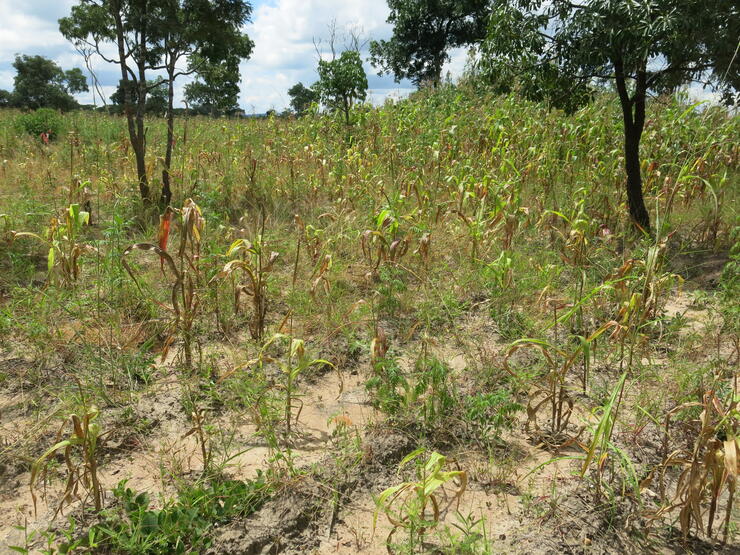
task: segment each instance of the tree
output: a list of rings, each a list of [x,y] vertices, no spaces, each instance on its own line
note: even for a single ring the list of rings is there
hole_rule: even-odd
[[[135,155],[138,183],[141,198],[146,202],[150,201],[150,190],[145,161],[146,149],[144,119],[148,89],[146,73],[159,59],[149,51],[154,39],[150,32],[151,2],[147,0],[79,0],[78,4],[72,7],[70,16],[59,19],[60,32],[78,48],[84,47],[95,51],[104,61],[118,65],[121,73],[121,87],[124,95],[123,102],[131,145]],[[110,54],[106,44],[113,44],[116,54]],[[134,99],[133,90],[137,93]]]
[[[167,82],[161,77],[155,80],[151,80],[147,81],[147,95],[145,103],[145,113],[150,115],[161,116],[165,115],[167,110],[167,101],[168,89]],[[110,97],[110,101],[115,105],[123,108],[125,100],[125,93],[123,90],[124,84],[120,81],[116,90]],[[128,83],[130,97],[134,103],[138,103],[138,89],[130,82]]]
[[[0,108],[8,107],[11,106],[12,100],[12,93],[6,90],[0,89]]]
[[[314,103],[319,102],[319,94],[316,90],[306,87],[301,81],[288,90],[288,94],[291,98],[290,104],[295,113],[300,116],[304,114],[310,107]]]
[[[357,101],[365,101],[367,94],[368,83],[359,52],[355,50],[345,50],[340,56],[329,61],[321,59],[318,64],[319,81],[315,86],[323,103],[330,109],[340,111],[344,114],[345,124],[350,125],[350,113],[353,106]]]
[[[214,116],[218,114],[232,112],[239,109],[238,101],[240,76],[239,67],[239,57],[233,56],[219,64],[211,64],[207,62],[196,61],[199,68],[197,80],[185,86],[185,98],[190,106],[197,112]]]
[[[17,73],[14,81],[13,104],[20,107],[34,109],[45,107],[65,110],[74,109],[78,104],[71,95],[88,90],[86,79],[78,67],[65,72],[53,61],[42,56],[16,56],[13,66]]]
[[[491,10],[491,0],[387,0],[390,12],[387,22],[393,25],[393,34],[390,40],[372,41],[370,45],[371,61],[374,67],[380,67],[380,74],[392,73],[397,81],[408,77],[417,87],[427,80],[436,85],[440,82],[442,67],[449,59],[448,50],[453,47],[465,46],[483,40],[486,35],[487,25]]]
[[[155,2],[151,24],[156,43],[152,50],[162,62],[155,68],[165,70],[167,74],[168,91],[167,114],[167,139],[162,178],[163,185],[160,203],[163,207],[168,205],[171,197],[170,180],[170,171],[174,142],[174,83],[178,76],[199,73],[202,79],[201,84],[205,84],[213,95],[221,94],[215,103],[230,107],[237,105],[240,61],[249,57],[254,45],[247,35],[241,32],[241,27],[248,22],[252,9],[250,3],[242,0],[160,0]],[[187,70],[178,70],[178,62],[188,60]],[[196,87],[196,92],[206,92],[203,87]]]
[[[645,120],[647,94],[669,92],[684,84],[694,81],[708,83],[722,91],[727,99],[740,87],[740,64],[732,64],[740,34],[740,6],[733,0],[594,0],[583,2],[564,0],[510,0],[499,2],[491,17],[488,36],[482,47],[481,67],[484,73],[499,83],[516,81],[522,94],[533,99],[546,99],[554,106],[571,111],[589,100],[595,83],[607,81],[615,83],[623,116],[624,148],[627,198],[632,221],[647,233],[650,229],[650,218],[643,199],[639,148]]]
[[[174,142],[174,83],[178,76],[198,71],[191,62],[186,70],[178,70],[181,62],[195,56],[210,63],[217,63],[231,56],[248,57],[253,45],[240,29],[251,13],[251,4],[242,0],[78,0],[69,17],[60,19],[60,31],[77,46],[94,50],[103,60],[120,66],[124,108],[127,117],[130,141],[135,154],[140,194],[145,201],[150,201],[150,190],[145,161],[146,150],[144,120],[147,96],[154,87],[147,79],[147,71],[157,70],[166,72],[167,96],[167,139],[162,178],[163,186],[159,204],[168,205],[171,197],[169,174]],[[105,44],[114,44],[118,53],[114,56],[109,54]]]

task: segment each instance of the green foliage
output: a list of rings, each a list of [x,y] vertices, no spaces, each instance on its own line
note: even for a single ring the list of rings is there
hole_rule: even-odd
[[[513,399],[511,391],[507,389],[500,389],[493,393],[479,393],[466,398],[465,407],[465,418],[476,430],[475,436],[487,441],[500,440],[501,432],[512,428],[516,414],[524,408]]]
[[[740,86],[740,68],[730,65],[740,27],[740,15],[736,4],[727,0],[693,1],[678,4],[673,0],[642,0],[630,2],[603,0],[575,3],[565,0],[544,1],[512,0],[498,3],[491,17],[488,36],[482,47],[481,65],[490,78],[503,86],[507,83],[518,83],[521,91],[528,98],[547,99],[556,106],[572,111],[588,99],[595,79],[610,80],[620,73],[631,79],[646,79],[646,89],[661,93],[703,76],[710,77],[727,93]]]
[[[13,98],[12,93],[6,90],[0,89],[0,108],[3,108],[11,106]]]
[[[191,67],[198,67],[197,80],[186,85],[184,91],[185,98],[192,109],[199,113],[213,115],[232,112],[238,109],[239,83],[240,79],[239,66],[240,58],[233,56],[221,63],[213,64],[209,63],[205,60],[195,60],[191,62]]]
[[[395,360],[387,358],[377,360],[374,365],[374,376],[366,382],[366,388],[373,393],[373,404],[382,411],[401,422],[415,422],[427,430],[448,427],[447,419],[455,412],[457,402],[450,368],[434,357],[422,356],[417,360],[413,371],[407,374],[402,371]]]
[[[102,521],[91,528],[81,546],[90,546],[91,539],[97,548],[112,552],[151,554],[192,553],[207,548],[210,544],[208,534],[214,525],[251,514],[260,507],[269,494],[270,489],[260,473],[254,481],[223,480],[189,486],[181,490],[176,501],[167,503],[159,510],[150,509],[151,500],[146,492],[139,493],[126,486],[126,481],[120,482],[113,492],[118,502],[117,506],[102,513]],[[71,546],[63,547],[61,551],[65,552]]]
[[[313,104],[319,101],[319,93],[315,90],[305,86],[300,81],[288,90],[288,94],[291,98],[290,105],[294,112],[299,116],[304,114],[311,106]]]
[[[320,60],[318,67],[319,81],[315,86],[323,103],[332,110],[341,111],[344,115],[346,124],[350,124],[350,111],[356,102],[365,100],[367,95],[368,83],[359,52],[352,50],[348,50],[341,53],[339,57],[330,61]]]
[[[53,61],[42,56],[17,55],[13,64],[17,73],[14,82],[14,89],[11,100],[13,104],[19,107],[33,109],[46,107],[64,110],[69,110],[78,106],[71,94],[88,91],[86,79],[78,67],[65,72]]]
[[[408,78],[417,86],[427,82],[439,84],[443,64],[450,59],[447,51],[451,48],[466,46],[484,38],[486,34],[486,27],[490,11],[491,0],[386,0],[391,11],[386,22],[393,25],[393,34],[390,40],[372,41],[370,47],[372,65],[381,69],[379,74],[392,73],[397,81]]]
[[[18,117],[16,123],[17,127],[32,136],[38,137],[43,133],[48,133],[50,140],[57,139],[64,127],[64,121],[57,111],[51,108],[41,108],[30,113],[24,114]]]
[[[147,81],[147,89],[145,105],[145,113],[162,117],[167,109],[168,83],[160,77],[152,81]],[[138,89],[133,82],[122,83],[120,80],[116,91],[109,97],[114,106],[120,108],[116,111],[122,112],[125,105],[125,99],[124,86],[129,89],[131,103],[135,105],[138,101]]]

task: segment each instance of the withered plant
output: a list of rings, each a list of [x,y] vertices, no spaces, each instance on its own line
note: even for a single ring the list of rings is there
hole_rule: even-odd
[[[666,455],[662,463],[642,484],[647,488],[658,474],[660,498],[663,506],[651,515],[655,520],[678,509],[680,526],[685,539],[694,530],[712,539],[715,532],[714,526],[724,500],[725,514],[721,527],[724,543],[728,538],[732,517],[734,500],[740,468],[740,440],[737,435],[738,429],[740,395],[737,388],[737,375],[733,389],[725,403],[713,392],[704,393],[702,402],[687,403],[677,406],[666,415],[663,448]],[[701,408],[693,449],[689,451],[680,448],[668,453],[671,420],[678,412],[696,407]],[[676,467],[680,472],[673,496],[669,498],[666,493],[665,480],[666,472]]]
[[[37,505],[36,484],[41,475],[46,482],[50,460],[58,453],[62,452],[67,471],[67,478],[64,492],[55,512],[54,517],[67,505],[78,499],[85,500],[92,497],[95,510],[99,512],[103,508],[104,492],[98,478],[99,450],[108,432],[103,432],[98,422],[99,410],[93,405],[81,415],[73,414],[62,425],[57,433],[55,444],[41,455],[32,465],[29,485],[35,509]]]
[[[212,278],[211,283],[230,277],[233,290],[234,313],[238,315],[240,308],[240,298],[242,293],[252,299],[252,311],[249,323],[249,330],[252,338],[259,341],[264,335],[268,305],[267,300],[267,277],[273,270],[279,254],[273,251],[267,257],[265,251],[264,236],[262,232],[253,243],[240,238],[233,242],[227,252],[227,256],[239,254],[240,258],[234,259],[226,263],[221,271]],[[238,283],[236,279],[237,271],[241,271],[247,278],[247,282],[243,284]]]
[[[197,203],[187,198],[181,210],[176,211],[179,217],[179,246],[173,257],[167,250],[169,231],[169,219],[167,212],[160,221],[159,245],[148,243],[139,243],[129,246],[122,254],[122,264],[143,295],[143,292],[133,270],[125,258],[136,250],[154,253],[159,256],[164,274],[163,265],[165,261],[173,276],[173,282],[171,288],[171,307],[160,303],[156,303],[174,313],[170,335],[166,341],[162,354],[162,361],[166,357],[169,347],[178,334],[182,341],[185,368],[191,369],[193,364],[193,327],[200,308],[200,289],[202,280],[201,257],[201,244],[206,222]]]

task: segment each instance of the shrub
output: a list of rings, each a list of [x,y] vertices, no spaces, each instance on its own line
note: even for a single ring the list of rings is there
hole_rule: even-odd
[[[61,117],[55,110],[48,108],[40,108],[33,112],[21,115],[17,121],[18,129],[38,138],[43,133],[49,133],[49,140],[56,139],[61,132],[63,127],[63,121]]]

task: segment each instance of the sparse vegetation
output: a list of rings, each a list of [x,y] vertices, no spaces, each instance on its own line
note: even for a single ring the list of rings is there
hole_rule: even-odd
[[[689,105],[682,95],[651,99],[642,139],[644,190],[655,235],[636,234],[626,214],[620,104],[606,93],[572,114],[463,83],[419,91],[407,100],[377,108],[352,105],[349,117],[306,111],[302,117],[218,121],[198,116],[175,128],[178,145],[171,164],[172,201],[157,225],[142,208],[140,182],[124,119],[77,112],[58,116],[72,139],[44,145],[15,126],[16,112],[0,112],[0,337],[0,538],[19,552],[183,553],[345,548],[352,552],[373,545],[399,552],[471,553],[573,551],[589,545],[604,551],[737,549],[738,400],[738,197],[740,120],[722,107]],[[168,135],[167,121],[148,116],[147,153],[162,152]]]

